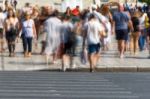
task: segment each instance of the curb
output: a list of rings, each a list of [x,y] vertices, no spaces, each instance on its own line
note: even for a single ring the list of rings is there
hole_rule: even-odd
[[[150,67],[105,67],[107,68],[103,67],[101,68],[100,66],[100,68],[96,68],[95,71],[96,72],[150,72]],[[81,68],[69,69],[70,68],[66,69],[66,72],[89,72],[89,68]],[[37,71],[42,71],[57,72],[62,72],[62,70],[60,69],[47,69],[43,70],[34,70]]]

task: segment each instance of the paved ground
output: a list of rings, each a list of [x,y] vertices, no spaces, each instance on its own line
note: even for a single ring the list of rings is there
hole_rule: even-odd
[[[148,51],[141,52],[135,57],[133,57],[128,51],[126,54],[126,58],[124,59],[120,59],[117,55],[117,51],[116,49],[117,47],[115,42],[113,42],[111,47],[110,51],[107,52],[101,55],[101,58],[97,66],[99,72],[100,71],[133,71],[150,71],[150,60],[146,57],[148,57]],[[24,71],[41,70],[57,70],[61,69],[61,60],[58,60],[56,64],[51,64],[47,65],[45,60],[45,56],[43,56],[39,55],[40,49],[40,44],[38,48],[32,48],[34,49],[33,51],[34,53],[32,57],[30,58],[24,58],[23,54],[20,52],[23,52],[22,47],[22,43],[17,43],[16,48],[16,57],[11,58],[9,57],[8,56],[8,51],[0,55],[0,70],[9,71]],[[76,57],[74,57],[74,62],[75,66],[76,66],[74,70],[84,70],[89,68],[89,64],[88,63],[86,64],[85,65],[80,62],[80,55]]]
[[[150,74],[148,73],[72,73],[50,72],[0,72],[0,99],[150,99],[150,93],[149,95],[150,89]]]

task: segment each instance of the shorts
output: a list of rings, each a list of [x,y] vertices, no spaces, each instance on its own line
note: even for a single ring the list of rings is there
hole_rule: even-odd
[[[11,34],[8,30],[6,33],[6,40],[9,42],[15,42],[17,35],[15,34]]]
[[[64,54],[71,54],[73,46],[74,45],[70,42],[68,42],[64,44]]]
[[[98,53],[100,50],[100,43],[96,44],[92,44],[88,45],[88,53],[90,54],[94,53]]]
[[[127,29],[123,29],[121,30],[116,30],[116,39],[119,40],[123,40],[128,41],[128,33],[129,33]]]

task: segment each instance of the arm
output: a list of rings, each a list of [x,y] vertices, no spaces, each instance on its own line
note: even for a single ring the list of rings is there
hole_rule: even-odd
[[[33,22],[33,26],[32,26],[35,39],[37,39],[36,26],[35,28],[34,20]]]

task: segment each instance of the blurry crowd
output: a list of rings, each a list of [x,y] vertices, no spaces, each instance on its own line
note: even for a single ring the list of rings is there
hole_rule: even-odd
[[[70,66],[70,68],[74,68],[73,59],[75,55],[76,57],[76,52],[80,46],[80,53],[79,57],[81,57],[81,62],[85,64],[88,60],[90,64],[90,71],[93,72],[95,68],[100,57],[101,52],[104,52],[109,50],[112,43],[111,41],[114,34],[117,40],[118,48],[118,57],[123,58],[125,57],[125,52],[130,50],[131,55],[136,56],[139,51],[150,50],[149,46],[150,36],[150,8],[149,6],[130,8],[128,6],[119,4],[120,3],[114,2],[108,3],[101,6],[93,5],[85,9],[80,10],[80,6],[76,6],[76,8],[72,9],[68,7],[65,12],[60,12],[53,6],[43,6],[41,7],[37,5],[33,6],[32,7],[30,3],[26,3],[24,7],[20,9],[17,9],[17,1],[15,0],[12,5],[9,5],[7,1],[5,3],[5,9],[0,8],[0,42],[1,46],[0,51],[3,52],[6,50],[3,45],[4,45],[4,38],[8,46],[9,54],[10,58],[15,56],[16,42],[18,41],[18,37],[22,39],[24,57],[32,57],[32,46],[34,45],[38,46],[39,40],[41,44],[41,50],[40,54],[46,56],[47,64],[50,56],[54,59],[50,61],[54,64],[57,59],[62,59],[62,70],[65,71],[67,66]]]

